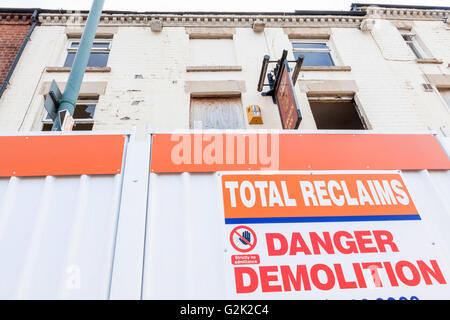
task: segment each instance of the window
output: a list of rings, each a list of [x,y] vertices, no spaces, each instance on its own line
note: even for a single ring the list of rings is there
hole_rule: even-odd
[[[240,98],[191,98],[190,115],[190,129],[244,129],[245,125],[242,104]]]
[[[415,33],[405,32],[401,32],[402,36],[404,40],[411,50],[417,59],[425,59],[428,57],[427,56],[424,50],[417,40],[414,34]]]
[[[106,67],[109,55],[111,44],[111,40],[95,40],[92,46],[90,56],[88,62],[88,67]],[[71,40],[68,45],[67,52],[67,56],[63,67],[71,67],[73,64],[78,47],[79,49],[80,40]]]
[[[450,89],[438,89],[440,94],[445,102],[446,102],[447,105],[450,109]]]
[[[74,124],[73,131],[89,131],[93,129],[94,121],[94,115],[97,101],[80,100],[77,103],[75,108],[73,117],[74,119]],[[44,117],[43,121],[43,126],[42,131],[50,131],[53,125],[53,121],[50,117],[46,111]]]
[[[297,40],[292,43],[295,60],[300,56],[304,56],[303,66],[335,66],[335,59],[333,58],[329,43],[329,41],[325,40],[309,40],[301,41]]]
[[[233,40],[231,39],[189,39],[190,61],[190,65],[195,66],[232,66],[236,65],[236,58]]]
[[[346,129],[350,130],[367,129],[363,119],[359,113],[358,107],[352,98],[340,98],[314,99],[310,98],[309,102],[314,119],[316,123],[317,129]]]

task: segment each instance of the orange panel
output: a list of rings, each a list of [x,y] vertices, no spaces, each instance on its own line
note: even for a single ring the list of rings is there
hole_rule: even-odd
[[[400,175],[396,174],[297,174],[269,175],[258,174],[248,175],[233,175],[222,175],[222,185],[224,204],[225,218],[299,217],[354,216],[407,215],[419,215]],[[244,200],[249,202],[244,204]]]
[[[124,135],[51,135],[47,136],[6,136],[0,137],[0,176],[36,176],[59,175],[104,174],[116,174],[121,172],[123,154],[125,139]]]
[[[395,170],[450,169],[450,160],[435,137],[430,134],[304,134],[283,133],[279,134],[153,134],[151,172],[205,172],[247,170]],[[245,136],[247,140],[243,144]]]

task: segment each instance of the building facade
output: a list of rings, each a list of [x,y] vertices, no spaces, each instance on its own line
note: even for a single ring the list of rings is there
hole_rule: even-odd
[[[29,22],[2,30],[1,38],[19,48],[0,57],[10,57],[0,102],[0,298],[5,299],[328,299],[386,299],[391,300],[448,299],[450,295],[450,196],[450,101],[450,7],[379,7],[355,3],[349,11],[298,11],[290,13],[165,13],[103,12],[75,110],[75,132],[51,132],[52,121],[43,105],[53,79],[63,91],[80,42],[87,13],[28,9]],[[292,69],[293,89],[302,117],[298,130],[283,130],[283,113],[260,81],[267,61],[270,75],[279,59],[286,57]],[[297,78],[294,66],[301,57],[303,62]],[[171,307],[174,317],[182,313]]]
[[[271,62],[279,59],[285,49],[292,67],[296,58],[303,55],[304,61],[294,89],[302,116],[299,130],[347,129],[387,131],[434,131],[443,136],[450,135],[450,8],[418,7],[381,7],[366,5],[353,5],[351,11],[272,13],[162,13],[103,12],[75,112],[75,130],[128,130],[136,126],[138,138],[143,138],[147,125],[154,129],[282,129],[278,107],[270,97],[261,95],[257,88],[263,57],[269,54]],[[51,130],[52,123],[44,108],[44,100],[53,79],[64,89],[87,16],[86,12],[40,10],[37,24],[0,101],[0,131],[34,131]],[[261,111],[262,123],[250,125],[246,107],[257,104]]]

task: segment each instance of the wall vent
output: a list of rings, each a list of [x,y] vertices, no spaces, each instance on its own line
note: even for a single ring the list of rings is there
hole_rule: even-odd
[[[423,86],[425,92],[432,92],[433,90],[433,86],[429,83],[422,83],[422,87]]]

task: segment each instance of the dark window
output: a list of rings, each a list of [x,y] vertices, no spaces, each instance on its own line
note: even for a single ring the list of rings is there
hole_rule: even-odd
[[[107,65],[109,54],[111,42],[109,41],[95,41],[92,46],[90,56],[88,60],[88,67],[106,67]],[[73,41],[69,43],[67,56],[63,67],[71,67],[74,61],[76,53],[79,47],[79,42]]]
[[[96,105],[94,104],[77,104],[75,110],[74,109],[74,114],[73,116],[75,120],[80,119],[93,119]]]
[[[73,129],[71,130],[76,131],[92,131],[93,127],[93,123],[75,123]],[[42,131],[51,131],[53,124],[51,123],[45,123],[43,126]]]
[[[90,56],[88,60],[88,67],[106,67],[109,55],[109,53],[97,53],[91,52]],[[64,67],[71,67],[73,64],[75,58],[76,52],[69,52],[67,56],[66,60],[64,64]]]
[[[78,102],[74,111],[74,115],[73,116],[75,120],[80,119],[93,119],[95,111],[96,105],[94,104],[78,104]],[[47,113],[46,120],[50,120],[51,119],[49,115]]]
[[[404,40],[411,50],[417,59],[422,59],[426,58],[426,56],[425,52],[419,43],[414,35],[409,33],[402,33],[402,36]]]
[[[331,50],[326,42],[314,42],[308,43],[292,43],[293,47],[293,53],[296,60],[300,56],[304,56],[303,66],[335,66],[333,59],[331,55]]]
[[[367,129],[359,113],[356,105],[353,100],[345,100],[341,101],[337,100],[310,100],[309,102],[314,119],[316,123],[317,129],[349,129],[347,130],[356,129]]]

